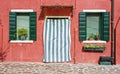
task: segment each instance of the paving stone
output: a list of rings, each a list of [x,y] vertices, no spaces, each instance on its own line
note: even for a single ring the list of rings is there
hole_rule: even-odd
[[[50,64],[52,63],[43,63],[31,62],[33,63],[26,62],[28,63],[24,62],[26,63],[22,62],[4,62],[0,63],[0,74],[120,74],[120,65],[112,65],[108,66],[93,64],[70,64],[62,63],[60,64],[54,63]]]

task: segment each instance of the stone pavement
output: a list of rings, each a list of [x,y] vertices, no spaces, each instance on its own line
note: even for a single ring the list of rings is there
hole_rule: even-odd
[[[55,63],[46,63],[30,62],[21,62],[23,63],[17,62],[3,62],[1,63],[0,64],[0,74],[120,74],[120,65],[108,65],[106,66],[94,64],[78,64],[62,63],[63,64]]]

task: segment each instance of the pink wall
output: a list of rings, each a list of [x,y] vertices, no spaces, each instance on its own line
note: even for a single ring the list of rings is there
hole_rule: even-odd
[[[116,43],[115,47],[116,45],[116,52],[115,50],[116,56],[116,63],[119,64],[120,64],[120,39],[119,41],[120,35],[120,4],[119,6],[120,0],[115,0],[115,20],[114,18],[115,22],[114,21],[115,25],[115,29],[116,35],[115,34],[116,37],[115,39]]]
[[[107,48],[102,52],[83,52],[82,49],[83,43],[79,41],[78,36],[78,16],[79,12],[81,12],[85,9],[104,9],[109,12],[111,11],[111,1],[109,0],[92,0],[92,2],[89,1],[91,0],[33,0],[1,0],[0,5],[0,11],[2,14],[1,16],[0,14],[1,24],[5,26],[4,27],[3,42],[4,46],[9,47],[9,49],[7,53],[7,57],[6,57],[5,61],[20,61],[27,62],[27,61],[31,62],[35,61],[36,62],[42,62],[44,49],[43,46],[43,34],[44,18],[42,14],[41,15],[42,10],[40,8],[41,5],[49,5],[47,6],[54,5],[69,6],[73,5],[74,7],[74,12],[73,16],[71,16],[71,49],[72,63],[74,62],[74,58],[76,63],[98,63],[99,57],[104,55],[106,56],[110,56],[111,52],[111,46],[110,41],[106,43]],[[18,43],[14,44],[9,42],[9,13],[11,9],[32,9],[37,12],[37,41],[36,41],[32,44],[20,44]],[[57,10],[61,12],[57,13],[56,14],[57,9],[50,9],[52,10],[46,9],[45,15],[52,15],[54,12],[54,15],[69,15],[71,14],[67,14],[70,12],[69,9],[66,12],[65,9],[61,9],[64,11]],[[120,59],[119,58],[120,54],[120,50],[118,49],[120,46],[120,41],[118,41],[118,40],[120,36],[119,28],[120,26],[118,25],[117,28],[116,37],[117,35],[116,40],[117,40],[116,45],[117,51],[116,55],[117,59],[116,58],[117,63],[120,63]],[[119,0],[116,0],[115,5],[116,5],[115,14],[115,25],[117,21],[119,16],[120,8],[118,3],[120,2]]]

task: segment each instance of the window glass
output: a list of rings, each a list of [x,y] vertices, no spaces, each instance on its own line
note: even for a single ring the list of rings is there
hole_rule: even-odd
[[[17,18],[17,40],[29,40],[29,18],[31,17],[24,15],[18,15]]]
[[[101,21],[100,15],[92,14],[89,15],[88,14],[86,19],[87,19],[86,23],[87,21],[87,27],[86,25],[87,29],[86,28],[87,31],[87,39],[92,35],[94,35],[99,34],[100,36],[100,19]]]

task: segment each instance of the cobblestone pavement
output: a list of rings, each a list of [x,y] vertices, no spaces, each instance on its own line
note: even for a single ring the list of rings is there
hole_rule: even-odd
[[[23,63],[25,62],[20,63],[18,62],[14,63],[2,62],[4,63],[0,63],[0,74],[120,74],[120,65],[109,65],[105,66],[101,65],[89,64],[73,64],[65,63],[61,64],[55,63],[36,63],[38,62],[28,63],[29,62]]]

